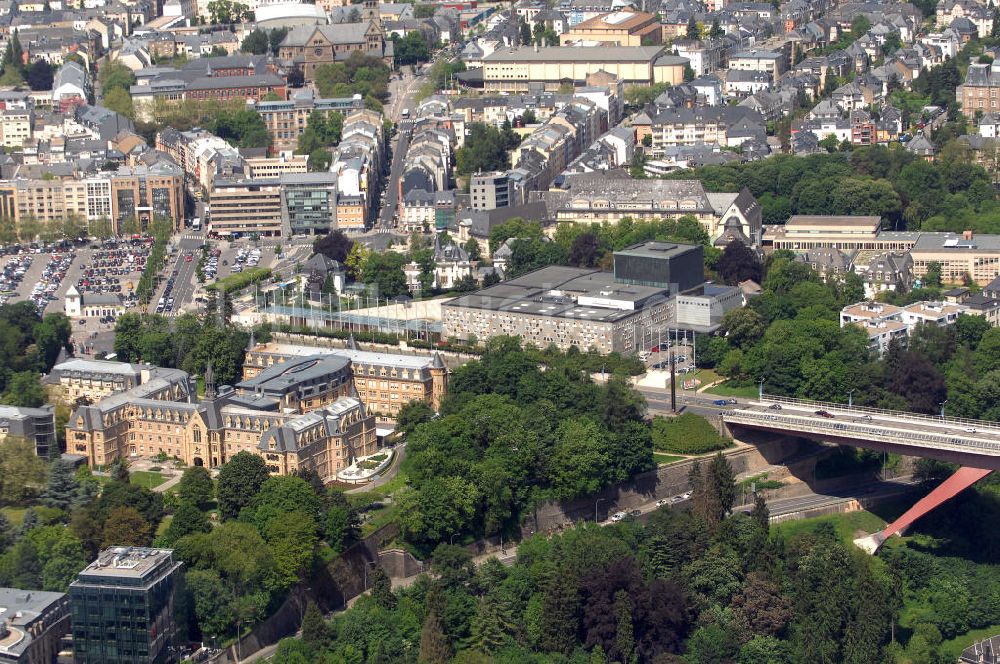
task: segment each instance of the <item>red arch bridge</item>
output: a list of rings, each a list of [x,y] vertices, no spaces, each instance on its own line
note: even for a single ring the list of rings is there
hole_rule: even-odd
[[[895,534],[901,534],[915,521],[995,470],[1000,470],[1000,423],[958,418],[942,417],[805,400],[762,394],[759,399],[722,412],[723,420],[732,428],[742,427],[904,455],[930,458],[958,464],[961,468],[883,530],[855,541],[858,546],[874,554],[886,539]]]

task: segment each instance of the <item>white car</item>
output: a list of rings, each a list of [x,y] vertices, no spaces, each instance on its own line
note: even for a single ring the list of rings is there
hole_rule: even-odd
[[[615,512],[611,517],[611,522],[618,522],[622,520],[626,517],[626,512]]]
[[[669,503],[671,499],[665,498],[656,501],[655,505],[657,506],[655,507],[661,507]]]

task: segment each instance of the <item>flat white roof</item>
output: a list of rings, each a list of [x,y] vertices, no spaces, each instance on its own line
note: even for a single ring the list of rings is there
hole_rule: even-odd
[[[295,344],[269,343],[259,349],[268,352],[292,356],[303,357],[314,355],[334,355],[350,359],[352,363],[394,366],[403,368],[418,369],[429,368],[433,363],[433,356],[417,356],[337,348],[315,347]]]

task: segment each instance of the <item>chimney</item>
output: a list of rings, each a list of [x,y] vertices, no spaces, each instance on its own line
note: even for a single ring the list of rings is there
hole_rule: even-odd
[[[963,239],[966,240],[971,241],[973,238],[973,231],[971,230],[965,230],[963,233]]]

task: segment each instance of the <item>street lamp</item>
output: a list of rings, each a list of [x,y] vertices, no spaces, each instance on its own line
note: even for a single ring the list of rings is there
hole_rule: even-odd
[[[604,501],[608,500],[603,498],[598,498],[595,502],[595,523],[599,523],[601,521],[599,520],[598,507],[599,503],[603,501]]]
[[[369,565],[374,566],[378,564],[378,561],[365,561],[364,572],[364,590],[367,591],[367,570]]]
[[[948,400],[946,399],[940,403],[940,415],[941,419],[944,419],[945,415],[945,406],[948,402]]]
[[[763,400],[763,387],[765,380],[762,376],[759,380],[759,401],[762,402]]]
[[[450,535],[449,545],[453,545],[453,542],[456,535],[457,537],[457,533]]]
[[[852,396],[855,389],[852,389],[848,391],[849,401],[849,405],[848,403],[849,410],[853,405],[853,401]]]

